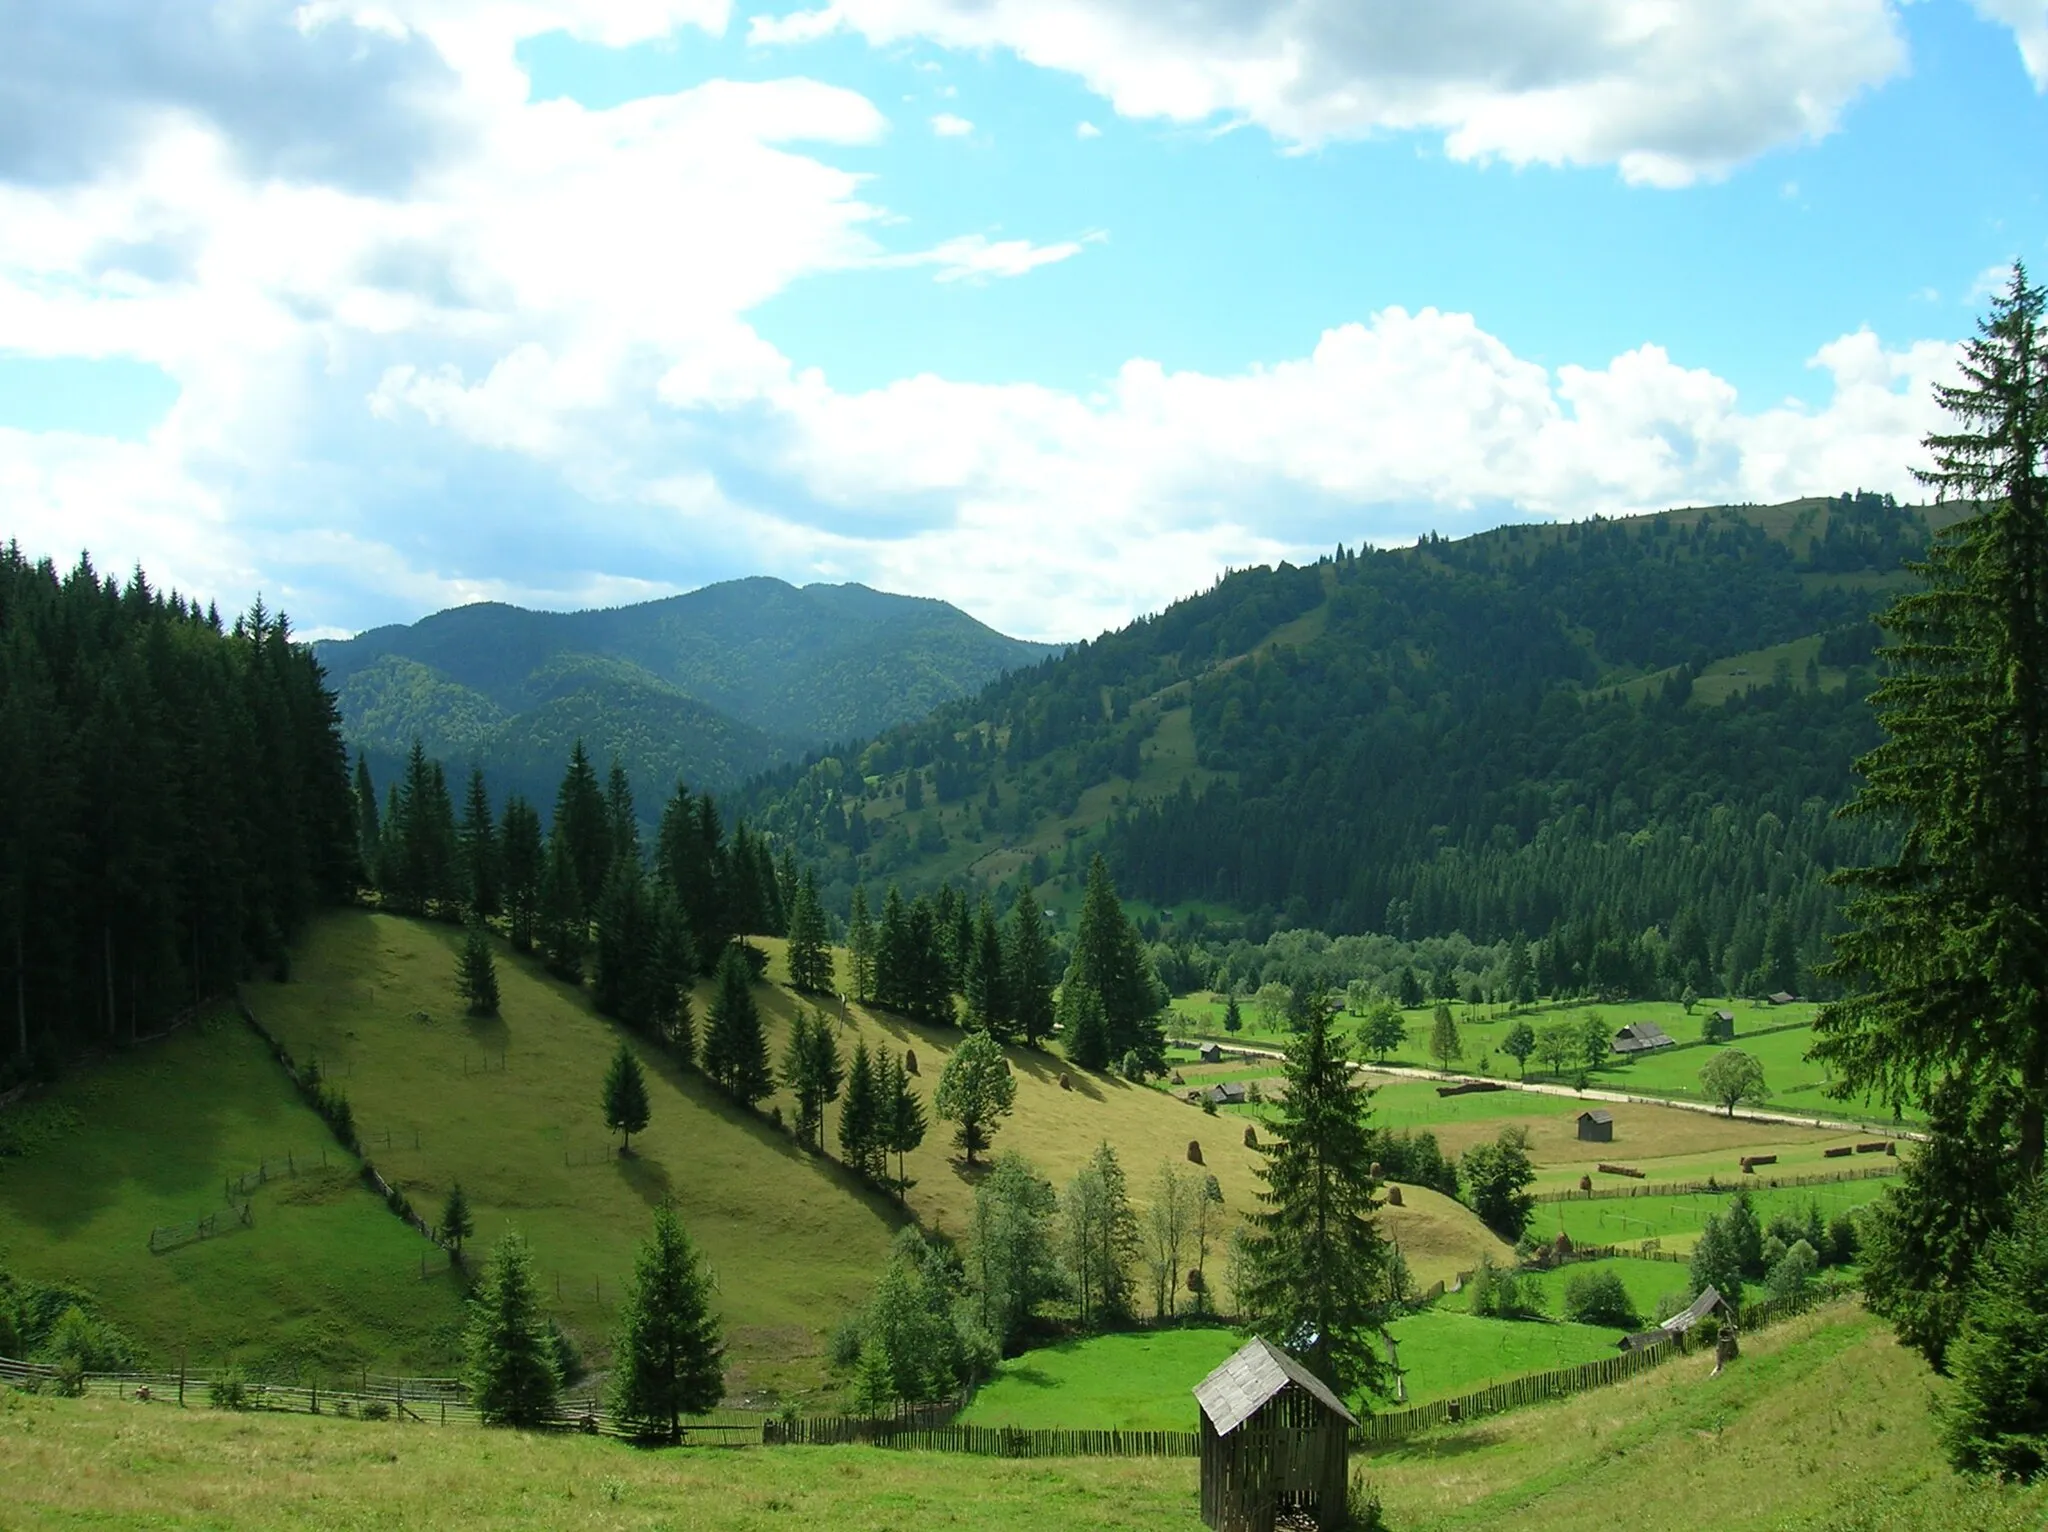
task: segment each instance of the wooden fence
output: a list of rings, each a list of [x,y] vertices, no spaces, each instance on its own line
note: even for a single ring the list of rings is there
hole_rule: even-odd
[[[1846,1171],[1774,1176],[1738,1174],[1730,1179],[1621,1186],[1599,1186],[1589,1190],[1559,1189],[1535,1193],[1532,1200],[1537,1204],[1694,1195],[1731,1195],[1739,1190],[1790,1189],[1815,1187],[1890,1177],[1900,1173],[1895,1163]]]
[[[822,1446],[858,1444],[900,1449],[948,1452],[1007,1458],[1102,1457],[1197,1457],[1200,1439],[1196,1431],[1040,1429],[954,1425],[924,1425],[906,1421],[852,1417],[808,1417],[789,1421],[767,1420],[761,1432],[765,1444]]]

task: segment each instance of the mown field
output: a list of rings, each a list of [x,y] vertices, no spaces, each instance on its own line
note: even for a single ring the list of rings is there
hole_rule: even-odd
[[[421,1260],[432,1247],[390,1214],[356,1179],[357,1162],[335,1145],[325,1124],[301,1102],[259,1038],[232,1014],[209,1017],[68,1078],[43,1099],[11,1112],[7,1127],[25,1139],[26,1154],[0,1160],[0,1265],[36,1282],[76,1282],[98,1298],[106,1314],[157,1360],[174,1366],[182,1349],[195,1366],[233,1361],[272,1376],[343,1370],[444,1373],[455,1360],[460,1319],[457,1283],[436,1251],[422,1277]],[[152,1253],[151,1229],[192,1222],[209,1214],[221,1214],[221,1235]],[[251,1224],[243,1228],[228,1212],[223,1183],[269,1161],[281,1175],[236,1197],[249,1204]]]
[[[111,1400],[32,1398],[0,1391],[0,1465],[10,1526],[42,1529],[99,1526],[332,1529],[460,1524],[477,1528],[705,1529],[846,1528],[861,1532],[951,1526],[1034,1532],[1083,1527],[1192,1532],[1199,1527],[1193,1460],[1006,1460],[857,1448],[643,1451],[609,1440],[287,1416],[241,1416]],[[1925,1529],[2032,1532],[2048,1520],[2048,1486],[2013,1488],[1951,1475],[1937,1451],[1928,1403],[1944,1387],[1875,1321],[1841,1304],[1746,1339],[1741,1360],[1714,1379],[1709,1355],[1683,1359],[1611,1388],[1424,1436],[1353,1460],[1373,1483],[1397,1532],[1513,1527],[1523,1532],[1639,1532],[1646,1528],[1714,1527],[1719,1532],[1920,1532]]]

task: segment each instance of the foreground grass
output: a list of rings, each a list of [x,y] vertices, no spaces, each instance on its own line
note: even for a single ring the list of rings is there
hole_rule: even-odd
[[[733,1529],[805,1526],[900,1532],[936,1526],[1027,1532],[1058,1528],[1195,1529],[1198,1523],[1193,1460],[1005,1460],[856,1448],[641,1451],[605,1440],[289,1416],[235,1416],[110,1400],[33,1399],[0,1391],[0,1473],[8,1527],[398,1528],[414,1526]],[[1716,1379],[1707,1354],[1681,1359],[1625,1383],[1352,1458],[1374,1481],[1395,1532],[1514,1527],[1520,1532],[1630,1532],[1708,1526],[1723,1532],[2032,1532],[2048,1521],[2048,1486],[2013,1488],[1954,1477],[1940,1459],[1928,1405],[1939,1386],[1922,1364],[1861,1311],[1839,1306],[1744,1340],[1743,1357]]]
[[[1683,1358],[1626,1383],[1373,1453],[1365,1465],[1385,1502],[1390,1525],[1405,1532],[1513,1526],[1526,1532],[1642,1532],[1646,1529],[1709,1527],[1777,1532],[1916,1532],[1920,1529],[2035,1532],[2048,1521],[2048,1485],[2021,1490],[1956,1477],[1940,1458],[1929,1402],[1939,1386],[1918,1358],[1896,1345],[1883,1325],[1857,1310],[1838,1306],[1743,1340],[1743,1358],[1713,1379],[1711,1354]]]
[[[609,1440],[278,1415],[239,1416],[117,1401],[32,1399],[0,1389],[0,1481],[7,1486],[0,1521],[10,1528],[412,1528],[459,1525],[467,1529],[691,1529],[842,1528],[860,1532],[952,1526],[1024,1532],[1087,1527],[1147,1531],[1199,1527],[1193,1460],[1097,1460],[1023,1462],[854,1448],[640,1450]]]
[[[335,1146],[324,1123],[303,1105],[256,1035],[231,1015],[212,1016],[71,1077],[27,1109],[49,1126],[23,1158],[0,1160],[0,1263],[36,1282],[75,1282],[95,1294],[105,1313],[160,1363],[175,1367],[182,1349],[195,1367],[238,1361],[255,1373],[284,1377],[342,1371],[445,1372],[456,1358],[460,1290],[440,1254],[398,1220],[356,1178],[358,1162]],[[241,1227],[227,1214],[223,1181],[288,1157],[300,1173],[250,1188],[252,1227]],[[220,1212],[226,1233],[156,1254],[149,1247],[152,1227],[190,1222]]]

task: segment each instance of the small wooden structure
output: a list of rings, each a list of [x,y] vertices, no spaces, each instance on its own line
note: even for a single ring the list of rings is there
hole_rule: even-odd
[[[1594,1109],[1581,1112],[1577,1118],[1577,1138],[1582,1141],[1608,1143],[1613,1142],[1613,1118],[1611,1112],[1603,1109]]]
[[[1665,1320],[1655,1329],[1625,1336],[1616,1344],[1624,1352],[1636,1350],[1685,1336],[1708,1315],[1719,1313],[1725,1323],[1729,1316],[1729,1305],[1714,1286],[1708,1284],[1687,1308]]]
[[[1240,1082],[1221,1082],[1209,1088],[1205,1094],[1208,1101],[1217,1106],[1246,1104],[1249,1099],[1247,1086]]]
[[[1733,1011],[1722,1008],[1713,1011],[1709,1014],[1704,1032],[1706,1040],[1723,1042],[1732,1040],[1735,1034],[1736,1017]]]
[[[1630,1024],[1619,1029],[1614,1036],[1611,1046],[1614,1053],[1627,1057],[1676,1046],[1675,1041],[1654,1022],[1643,1021]]]
[[[1787,991],[1779,991],[1771,994],[1767,997],[1769,1005],[1776,1007],[1797,1003],[1797,996]]]
[[[1199,1050],[1199,1057],[1201,1062],[1211,1064],[1223,1062],[1224,1052],[1220,1045],[1212,1042],[1203,1045]]]
[[[1282,1513],[1307,1513],[1322,1527],[1341,1527],[1346,1517],[1349,1435],[1357,1420],[1329,1387],[1288,1354],[1256,1336],[1193,1389],[1200,1407],[1201,1513],[1204,1523],[1218,1532],[1271,1532]]]

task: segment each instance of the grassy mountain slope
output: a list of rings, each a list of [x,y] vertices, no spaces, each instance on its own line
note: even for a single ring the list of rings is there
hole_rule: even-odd
[[[1778,506],[1684,510],[1620,521],[1506,527],[1470,538],[1235,572],[1205,592],[838,757],[770,775],[750,795],[754,818],[832,868],[841,894],[855,880],[1036,880],[1075,871],[1095,844],[1109,851],[1122,891],[1159,906],[1239,911],[1275,923],[1420,936],[1462,930],[1477,940],[1565,933],[1583,968],[1603,941],[1627,945],[1689,911],[1701,930],[1672,973],[1706,991],[1757,975],[1773,918],[1789,924],[1795,971],[1821,954],[1833,905],[1819,874],[1871,850],[1880,831],[1830,821],[1850,786],[1850,762],[1876,739],[1864,698],[1874,678],[1871,613],[1910,578],[1900,566],[1954,508],[1920,510],[1847,496]],[[1612,974],[1577,978],[1628,993],[1639,952],[1621,951]]]
[[[349,1094],[369,1156],[420,1209],[432,1215],[459,1178],[476,1212],[480,1242],[513,1225],[528,1235],[557,1313],[594,1353],[605,1347],[616,1299],[653,1203],[671,1195],[719,1274],[736,1392],[812,1389],[824,1379],[823,1349],[832,1325],[866,1294],[905,1212],[795,1144],[768,1119],[736,1111],[701,1080],[646,1052],[653,1122],[625,1159],[609,1153],[598,1102],[600,1081],[620,1033],[579,994],[502,954],[503,1020],[468,1020],[453,997],[459,931],[391,916],[350,911],[322,919],[297,954],[291,983],[252,985],[249,1003],[299,1057],[317,1057]],[[1018,1104],[996,1136],[997,1149],[1019,1149],[1058,1186],[1106,1139],[1116,1146],[1141,1207],[1164,1160],[1183,1164],[1194,1140],[1234,1212],[1249,1211],[1258,1188],[1241,1123],[1206,1115],[1159,1090],[1074,1073],[1062,1090],[1058,1060],[1012,1049]],[[1462,1205],[1420,1190],[1384,1216],[1424,1284],[1506,1250]],[[976,1175],[957,1162],[947,1125],[934,1120],[924,1145],[907,1159],[909,1216],[956,1237],[966,1229]],[[928,1101],[958,1035],[850,1006],[838,1039],[848,1057],[858,1040],[918,1056],[917,1090]],[[773,981],[757,990],[775,1057],[800,999]],[[795,1103],[784,1093],[763,1105],[791,1117]],[[770,941],[772,980],[782,974],[781,944]],[[837,1107],[827,1110],[828,1142],[836,1149]]]
[[[1054,647],[1009,639],[943,602],[887,594],[856,585],[793,587],[772,578],[731,581],[665,600],[599,611],[551,614],[484,602],[315,647],[337,691],[348,738],[386,758],[403,753],[415,735],[446,761],[482,760],[495,777],[527,790],[528,759],[543,742],[580,732],[621,756],[638,781],[662,790],[679,775],[717,789],[798,754],[805,745],[871,734],[971,692],[998,674],[1055,653]]]
[[[741,1532],[798,1525],[880,1532],[885,1528],[967,1525],[1012,1532],[1088,1527],[1197,1529],[1197,1463],[1187,1459],[1011,1460],[859,1448],[779,1448],[651,1453],[609,1440],[284,1416],[238,1416],[105,1399],[28,1398],[0,1391],[0,1461],[15,1518],[28,1527],[176,1520],[224,1528],[432,1525],[458,1504],[467,1527],[723,1528]],[[1443,1430],[1359,1460],[1399,1532],[1511,1526],[1531,1532],[1621,1532],[1701,1526],[1744,1532],[1910,1532],[1939,1527],[2024,1532],[2048,1517],[2048,1487],[2017,1488],[1953,1476],[1940,1460],[1926,1403],[1943,1385],[1866,1316],[1841,1305],[1745,1339],[1741,1360],[1711,1379],[1712,1356],[1694,1356],[1575,1399]]]
[[[357,1177],[358,1162],[335,1145],[325,1124],[301,1102],[260,1039],[236,1017],[212,1016],[71,1077],[0,1122],[27,1152],[0,1160],[0,1265],[37,1283],[76,1282],[157,1362],[174,1366],[182,1350],[196,1366],[239,1361],[254,1373],[288,1377],[303,1365],[327,1371],[446,1372],[459,1354],[459,1292],[439,1252],[393,1216]],[[191,1222],[218,1214],[222,1234],[152,1252],[151,1229]],[[248,1174],[249,1186],[233,1199],[251,1208],[246,1228],[229,1213],[223,1182]],[[268,1162],[273,1178],[258,1184],[253,1173]]]

